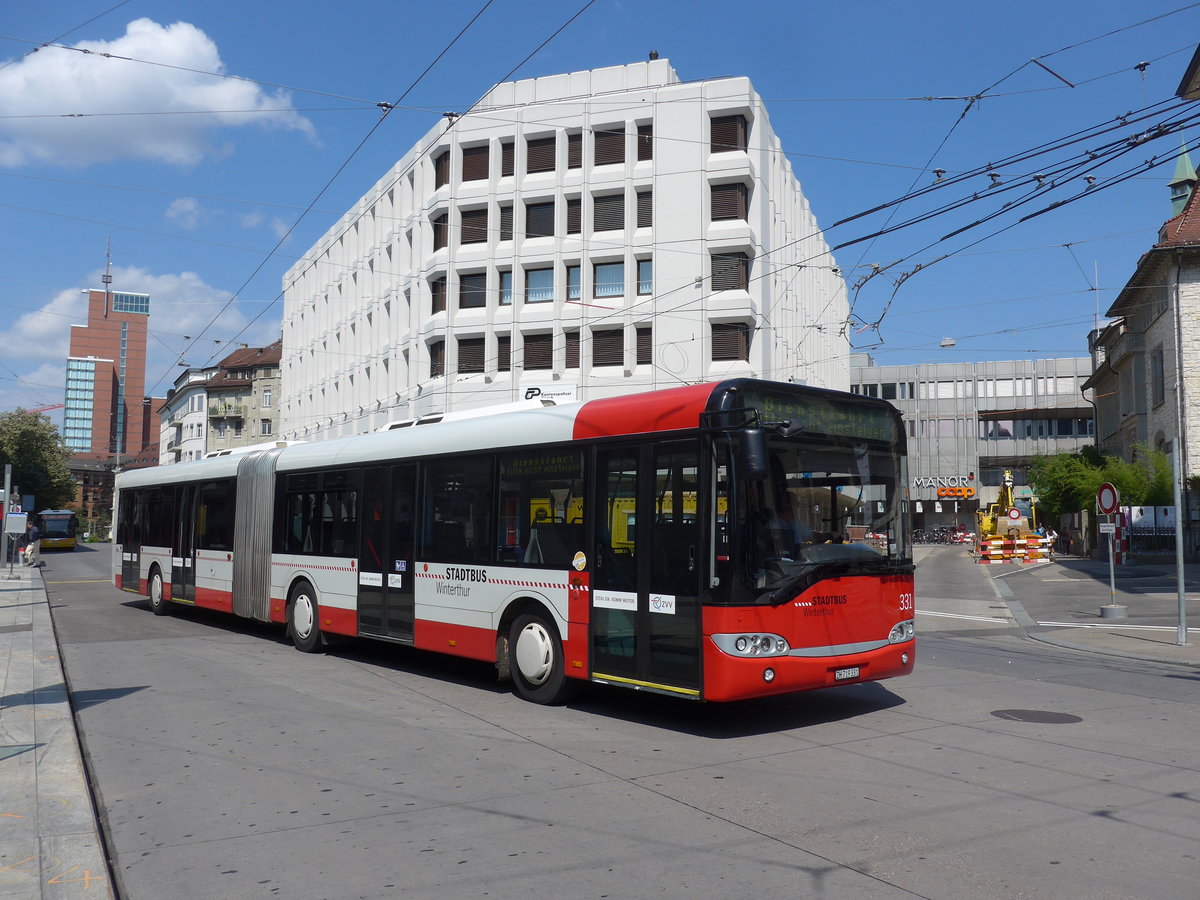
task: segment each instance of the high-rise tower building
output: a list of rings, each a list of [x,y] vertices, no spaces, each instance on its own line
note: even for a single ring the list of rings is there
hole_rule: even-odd
[[[147,445],[158,441],[157,421],[151,428],[152,405],[144,402],[145,375],[150,295],[141,293],[89,290],[87,325],[72,325],[67,371],[63,434],[66,445],[74,454],[104,459],[137,456]]]

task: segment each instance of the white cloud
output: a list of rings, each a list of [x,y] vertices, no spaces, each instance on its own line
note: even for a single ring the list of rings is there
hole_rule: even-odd
[[[264,216],[262,212],[252,212],[239,215],[239,220],[243,228],[250,229],[254,229],[260,226],[264,220]]]
[[[0,370],[0,410],[7,411],[18,408],[31,409],[63,403],[65,388],[65,356],[62,361],[57,363],[48,362],[31,369],[18,370],[19,381],[12,371]],[[61,420],[62,409],[44,411],[57,425]]]
[[[217,130],[254,125],[295,130],[313,136],[312,124],[292,109],[291,100],[284,91],[269,92],[250,82],[199,74],[182,68],[225,73],[217,47],[205,33],[191,24],[180,22],[165,26],[143,17],[128,24],[125,35],[111,41],[87,41],[74,45],[91,53],[47,47],[0,70],[0,164],[13,167],[38,163],[77,167],[120,159],[154,160],[184,166],[231,152],[226,138],[217,136]],[[36,118],[47,115],[86,114],[81,118]],[[167,68],[130,60],[149,60],[181,68]],[[182,113],[177,115],[151,115],[147,113]]]
[[[195,198],[179,198],[172,202],[164,215],[168,221],[185,230],[194,230],[199,223],[202,216],[200,205]]]
[[[79,289],[64,289],[39,308],[18,316],[7,329],[0,333],[0,345],[6,348],[6,357],[17,357],[29,360],[53,359],[65,360],[69,350],[70,324],[83,324],[86,320],[86,299]],[[95,282],[99,284],[99,273]]]

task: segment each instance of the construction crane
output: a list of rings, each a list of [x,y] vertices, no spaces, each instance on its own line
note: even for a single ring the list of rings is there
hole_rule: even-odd
[[[65,407],[61,403],[32,408],[25,411],[30,412],[37,413],[40,412],[44,412]]]

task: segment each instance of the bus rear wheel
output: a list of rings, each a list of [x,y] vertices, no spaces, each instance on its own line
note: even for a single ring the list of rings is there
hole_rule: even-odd
[[[319,607],[313,587],[307,581],[300,581],[292,590],[289,596],[288,613],[288,629],[294,646],[301,651],[311,653],[320,651],[324,646],[324,640],[319,627]]]
[[[148,596],[150,609],[154,615],[159,616],[166,615],[169,611],[169,604],[164,595],[163,579],[160,572],[157,568],[152,571],[148,587]]]
[[[554,623],[536,613],[525,613],[516,618],[509,632],[508,651],[508,664],[517,694],[525,700],[544,705],[553,705],[565,702],[577,687],[573,680],[566,678],[562,642]]]

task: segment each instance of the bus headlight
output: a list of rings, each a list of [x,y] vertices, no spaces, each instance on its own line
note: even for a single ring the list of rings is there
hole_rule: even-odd
[[[785,656],[790,652],[789,644],[782,636],[766,633],[718,634],[712,636],[713,642],[726,654],[742,657],[762,657]]]
[[[915,633],[915,620],[907,620],[896,624],[891,630],[888,637],[889,643],[899,643],[914,639]]]

